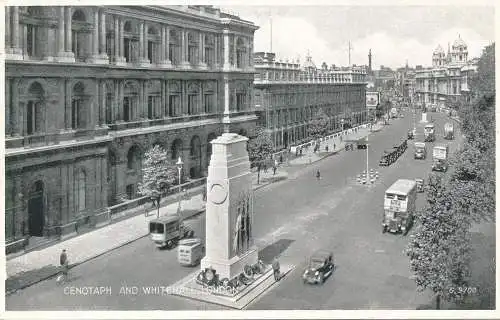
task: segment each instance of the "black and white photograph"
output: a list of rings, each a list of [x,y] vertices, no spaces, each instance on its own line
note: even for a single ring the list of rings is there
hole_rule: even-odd
[[[326,317],[399,317],[442,316],[494,318],[496,313],[496,141],[495,28],[498,23],[494,1],[434,4],[430,2],[259,2],[227,1],[215,3],[153,1],[114,3],[84,1],[44,3],[6,1],[4,5],[3,87],[5,140],[3,151],[5,273],[5,318],[53,318],[57,316],[119,319],[156,310],[163,317],[219,318],[246,317],[284,319]]]

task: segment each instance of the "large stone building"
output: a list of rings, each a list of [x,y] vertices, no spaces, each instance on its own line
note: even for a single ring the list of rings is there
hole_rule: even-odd
[[[74,232],[77,221],[92,224],[107,216],[109,207],[138,197],[137,185],[141,180],[141,162],[144,152],[156,143],[168,150],[173,163],[179,156],[184,160],[184,177],[197,178],[204,174],[211,152],[210,141],[222,132],[223,123],[230,123],[230,131],[244,134],[253,128],[257,119],[253,105],[253,39],[256,25],[210,6],[168,6],[62,7],[6,7],[5,137],[6,141],[6,238],[8,243],[23,241],[31,236],[43,237]]]
[[[448,45],[448,52],[446,55],[440,44],[434,51],[432,57],[432,67],[416,71],[416,104],[426,107],[445,108],[447,109],[451,107],[460,100],[467,101],[470,97],[469,79],[477,69],[476,64],[473,60],[468,60],[468,52],[466,43],[459,37],[452,45],[451,52]]]
[[[308,123],[320,108],[330,117],[330,131],[340,131],[342,125],[354,125],[366,121],[366,73],[365,68],[342,68],[326,67],[326,63],[321,69],[316,68],[310,56],[306,56],[306,61],[302,66],[297,62],[288,62],[276,61],[274,53],[257,52],[255,56],[256,77],[254,82],[255,106],[259,119],[259,125],[266,128],[271,135],[276,149],[279,150],[309,140],[307,128]]]

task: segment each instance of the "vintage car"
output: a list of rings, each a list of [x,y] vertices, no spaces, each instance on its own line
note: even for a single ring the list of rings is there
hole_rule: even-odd
[[[419,192],[420,193],[425,191],[424,179],[415,179],[417,184],[417,192]]]
[[[408,130],[407,136],[410,140],[414,138],[414,134],[413,130]]]
[[[384,153],[381,158],[379,162],[379,166],[388,166],[392,163],[391,160],[391,155],[392,151],[389,151],[385,150]]]
[[[333,256],[332,252],[326,251],[321,250],[314,253],[311,257],[302,277],[304,283],[316,284],[320,284],[324,283],[325,279],[330,276],[333,272],[335,268]]]

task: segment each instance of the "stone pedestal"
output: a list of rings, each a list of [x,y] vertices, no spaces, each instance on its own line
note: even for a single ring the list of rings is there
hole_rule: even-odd
[[[144,67],[150,67],[151,65],[150,61],[148,59],[142,58],[141,60],[140,58],[139,65],[139,66]]]
[[[168,69],[173,67],[171,61],[169,60],[164,60],[166,61],[161,61],[157,66],[160,68],[168,68]]]
[[[220,279],[225,278],[231,279],[241,274],[246,265],[255,265],[258,261],[257,249],[253,244],[252,230],[253,224],[253,199],[252,178],[250,168],[250,164],[246,147],[248,138],[232,133],[225,133],[211,142],[213,151],[208,169],[207,186],[206,221],[206,255],[201,262],[201,269],[214,268]]]
[[[24,58],[22,50],[19,48],[6,48],[5,57],[6,60],[24,60]]]
[[[121,66],[126,66],[127,64],[125,57],[115,57],[114,61],[113,62],[114,65]]]
[[[73,52],[59,52],[56,58],[54,59],[58,62],[75,62],[75,57]]]

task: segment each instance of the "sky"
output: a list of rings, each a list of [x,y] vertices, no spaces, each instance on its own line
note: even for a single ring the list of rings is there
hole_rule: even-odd
[[[432,62],[432,53],[439,43],[446,51],[459,36],[468,44],[469,58],[481,56],[482,48],[495,40],[494,7],[483,6],[328,6],[324,5],[312,6],[283,5],[265,6],[221,6],[222,9],[238,14],[240,18],[254,22],[260,28],[255,32],[254,51],[270,51],[272,38],[272,51],[277,54],[277,58],[304,61],[309,50],[315,64],[319,67],[323,63],[345,66],[349,64],[349,40],[351,43],[351,64],[368,65],[368,50],[372,50],[372,69],[379,69],[381,65],[392,68],[403,67],[407,62],[410,67],[417,65],[430,66]],[[272,20],[272,37],[270,25]]]

